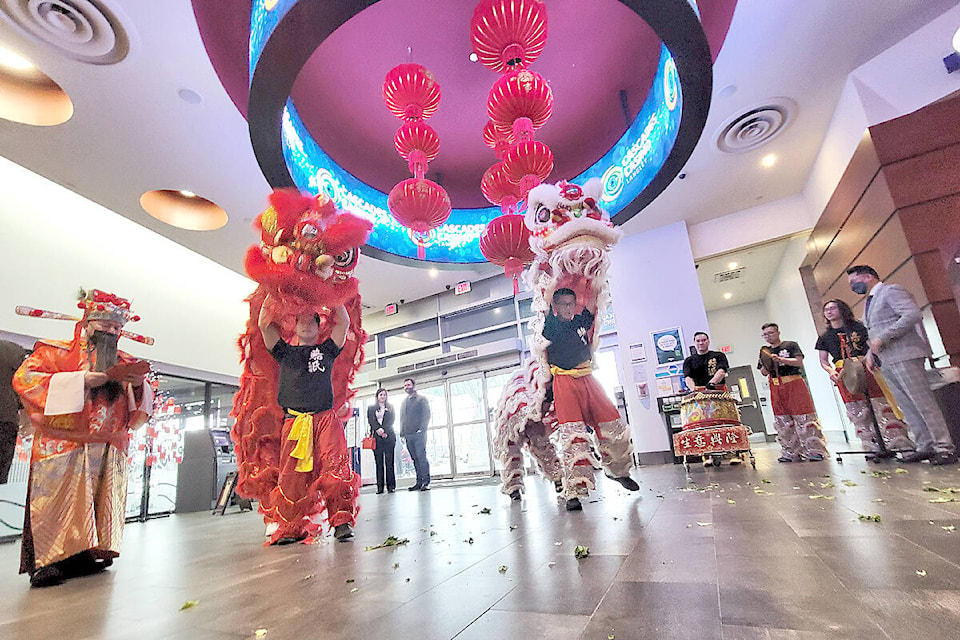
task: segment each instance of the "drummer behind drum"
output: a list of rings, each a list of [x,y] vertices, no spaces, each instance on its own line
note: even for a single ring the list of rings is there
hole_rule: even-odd
[[[704,332],[697,332],[693,335],[696,353],[684,359],[683,370],[687,387],[691,390],[709,390],[726,391],[725,382],[729,364],[724,353],[709,350],[710,342],[709,335]],[[707,467],[720,465],[722,456],[704,456],[703,465]],[[734,454],[730,461],[730,465],[736,465],[742,462],[741,454]]]

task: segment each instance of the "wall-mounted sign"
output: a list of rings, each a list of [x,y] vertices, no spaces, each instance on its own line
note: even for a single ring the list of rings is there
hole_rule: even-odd
[[[464,281],[457,284],[455,288],[455,295],[460,295],[471,291],[471,283],[468,281]]]
[[[659,331],[651,332],[652,339],[656,353],[658,366],[666,365],[676,362],[682,362],[684,358],[684,350],[681,330],[680,326]]]
[[[720,352],[725,353],[723,354],[728,354],[732,352],[732,345],[724,345],[720,347]]]
[[[386,305],[384,311],[385,315],[388,316],[395,315],[398,311],[398,305],[395,303],[391,303]]]

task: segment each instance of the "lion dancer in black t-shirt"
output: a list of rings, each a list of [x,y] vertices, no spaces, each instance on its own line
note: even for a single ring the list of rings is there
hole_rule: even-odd
[[[582,509],[580,501],[594,485],[594,470],[591,460],[589,426],[595,432],[602,465],[610,477],[629,490],[639,490],[639,485],[628,475],[633,463],[630,436],[617,409],[607,397],[600,385],[592,375],[592,352],[590,336],[594,320],[593,314],[585,308],[578,314],[576,293],[568,288],[560,288],[553,293],[552,312],[546,316],[542,334],[550,343],[545,351],[553,380],[552,387],[561,451],[560,455],[564,473],[564,494],[567,510],[573,511]]]
[[[333,310],[329,338],[320,343],[320,315],[312,310],[296,314],[295,333],[298,345],[291,345],[281,339],[279,326],[274,322],[272,298],[268,295],[261,309],[259,325],[265,346],[280,365],[278,395],[278,403],[285,413],[281,437],[278,484],[260,504],[264,517],[280,525],[271,537],[271,544],[282,544],[309,540],[317,534],[319,526],[310,519],[325,506],[335,539],[342,541],[352,537],[360,477],[353,472],[342,425],[335,411],[331,378],[333,363],[343,347],[350,321],[345,307],[341,305]]]
[[[781,341],[778,325],[774,323],[767,323],[762,326],[762,336],[769,346],[761,347],[758,367],[764,375],[769,376],[771,401],[777,432],[777,438],[782,450],[778,462],[823,461],[827,455],[826,444],[809,390],[803,376],[803,354],[797,342]]]

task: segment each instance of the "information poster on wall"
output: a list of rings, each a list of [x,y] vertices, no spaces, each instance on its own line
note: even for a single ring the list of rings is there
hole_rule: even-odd
[[[658,366],[666,365],[676,362],[682,362],[684,358],[684,354],[682,334],[680,326],[650,333],[655,349]]]

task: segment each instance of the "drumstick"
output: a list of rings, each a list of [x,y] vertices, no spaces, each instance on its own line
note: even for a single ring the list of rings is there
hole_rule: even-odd
[[[24,306],[16,306],[15,311],[19,315],[37,318],[65,320],[76,322],[82,319],[68,314],[32,308]],[[153,338],[122,330],[121,335],[132,340],[148,345],[153,345],[155,341]]]

